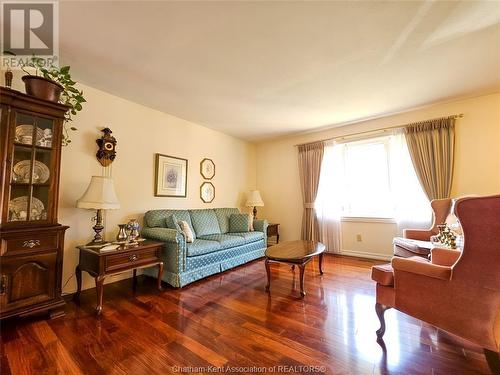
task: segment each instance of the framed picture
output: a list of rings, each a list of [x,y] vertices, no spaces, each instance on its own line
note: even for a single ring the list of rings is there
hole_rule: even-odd
[[[187,175],[188,161],[189,160],[160,154],[156,154],[155,167],[155,196],[168,197],[187,197]]]
[[[210,159],[206,158],[201,161],[200,166],[200,172],[204,179],[211,180],[215,175],[215,165],[213,161]]]
[[[205,203],[211,203],[215,198],[215,189],[214,185],[210,182],[204,182],[200,187],[200,196],[201,200]]]

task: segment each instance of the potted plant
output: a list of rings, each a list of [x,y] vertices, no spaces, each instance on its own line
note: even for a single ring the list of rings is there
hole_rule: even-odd
[[[65,114],[63,137],[62,145],[68,145],[71,141],[68,131],[67,125],[72,120],[72,116],[76,115],[82,108],[82,103],[87,102],[83,96],[83,91],[80,91],[74,87],[76,82],[71,79],[70,66],[64,66],[60,68],[53,66],[45,67],[45,59],[34,56],[27,62],[22,65],[22,70],[27,74],[21,78],[25,84],[26,93],[41,99],[57,102],[69,106],[69,110]],[[69,127],[70,130],[78,130],[74,127]]]

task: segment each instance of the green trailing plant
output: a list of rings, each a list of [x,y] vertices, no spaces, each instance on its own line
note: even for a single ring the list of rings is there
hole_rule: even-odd
[[[59,102],[70,107],[66,113],[63,130],[63,138],[62,142],[63,146],[67,146],[71,141],[69,131],[77,131],[76,127],[69,125],[73,120],[73,116],[77,115],[77,113],[83,109],[82,104],[86,102],[82,91],[75,88],[76,82],[71,79],[70,66],[57,67],[52,65],[46,67],[46,61],[40,57],[33,56],[26,62],[21,61],[21,68],[26,74],[40,76],[58,83],[63,87],[60,97]]]

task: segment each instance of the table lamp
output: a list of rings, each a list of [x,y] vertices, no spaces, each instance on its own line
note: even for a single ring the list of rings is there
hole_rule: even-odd
[[[93,219],[96,223],[93,227],[95,234],[93,241],[87,245],[91,245],[106,244],[101,234],[102,230],[104,229],[102,217],[102,210],[107,209],[116,209],[121,208],[114,188],[114,184],[112,178],[101,176],[92,176],[90,183],[82,197],[77,202],[77,208],[92,209],[97,210],[97,214]]]
[[[258,190],[254,190],[249,193],[247,198],[246,205],[248,207],[253,207],[253,213],[254,219],[257,219],[257,208],[255,207],[260,207],[264,206],[264,203]]]

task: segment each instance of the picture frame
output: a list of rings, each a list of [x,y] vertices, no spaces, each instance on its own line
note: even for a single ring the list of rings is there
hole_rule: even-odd
[[[215,186],[210,182],[203,182],[201,186],[200,187],[200,198],[203,202],[204,203],[210,203],[214,201],[215,197]]]
[[[200,173],[204,179],[209,180],[211,180],[215,175],[215,164],[212,159],[204,158],[200,163]]]
[[[180,158],[157,153],[155,155],[155,190],[154,195],[158,197],[176,197],[183,198],[187,197],[187,183],[188,161],[187,159]]]

